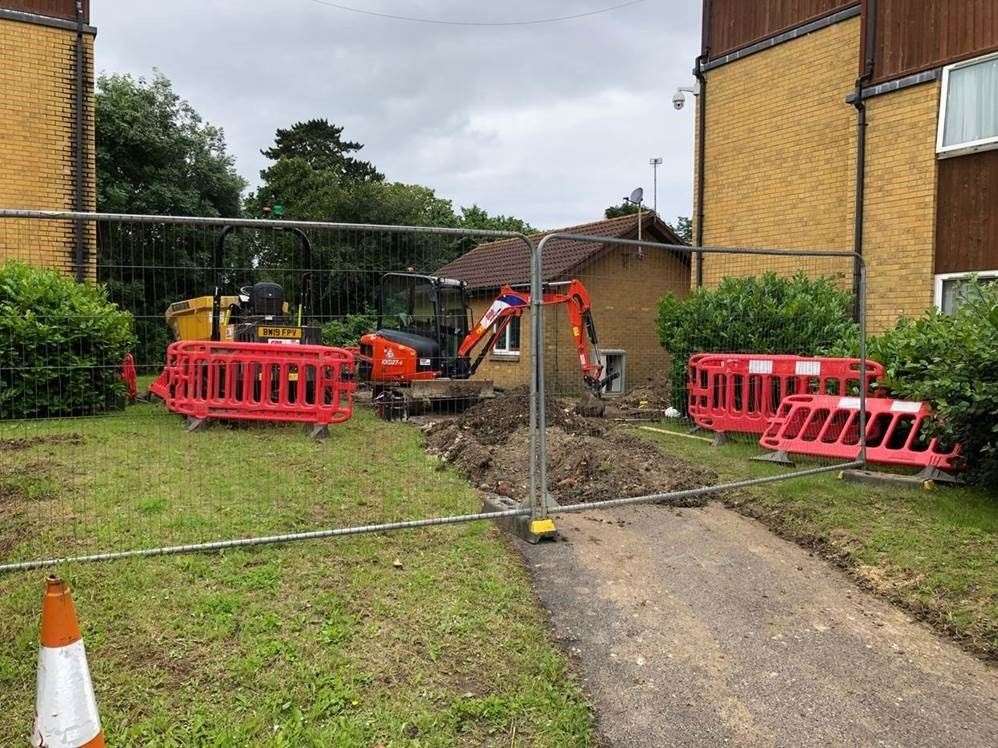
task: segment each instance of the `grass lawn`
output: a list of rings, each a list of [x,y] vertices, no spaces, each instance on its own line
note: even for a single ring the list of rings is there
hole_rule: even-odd
[[[549,745],[587,745],[594,739],[591,713],[560,652],[553,646],[517,555],[490,525],[478,524],[197,555],[66,566],[57,570],[70,583],[81,619],[105,733],[113,745]],[[0,558],[16,560],[105,549],[122,549],[475,511],[480,501],[466,483],[424,454],[417,428],[380,422],[362,409],[324,444],[310,443],[297,428],[214,429],[189,435],[157,405],[139,405],[112,417],[0,426],[0,439],[37,439],[7,444],[0,458]],[[0,575],[0,745],[26,744],[32,725],[40,596],[46,571]]]
[[[765,485],[723,497],[726,502],[761,519],[780,534],[814,547],[849,570],[863,585],[882,594],[959,640],[969,649],[992,661],[998,659],[998,496],[978,488],[942,488],[929,492],[904,488],[879,487],[845,482],[829,473]],[[667,452],[716,470],[723,481],[775,475],[789,468],[749,461],[763,451],[753,442],[735,439],[719,449],[699,441],[636,430],[636,434],[653,441]],[[656,429],[681,430],[674,424],[655,424]]]

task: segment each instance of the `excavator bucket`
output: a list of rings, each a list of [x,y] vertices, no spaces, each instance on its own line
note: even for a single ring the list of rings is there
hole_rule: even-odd
[[[575,407],[577,413],[585,417],[596,417],[601,418],[605,416],[606,403],[591,390],[586,388]]]

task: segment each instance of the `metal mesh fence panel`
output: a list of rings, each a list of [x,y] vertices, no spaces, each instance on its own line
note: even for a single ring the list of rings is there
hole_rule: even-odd
[[[464,285],[439,281],[438,270],[484,241],[506,239],[511,257],[529,274],[530,243],[517,235],[445,229],[135,216],[89,216],[6,211],[0,215],[0,246],[5,257],[0,369],[0,564],[310,532],[327,528],[393,523],[478,512],[448,475],[428,469],[418,429],[461,412],[496,393],[485,378],[470,371],[497,329],[489,325],[470,351],[459,350],[491,303],[483,294],[468,296]],[[210,342],[213,336],[221,343],[269,343],[268,350],[285,351],[301,344],[343,348],[355,354],[353,418],[332,424],[326,441],[312,441],[303,425],[207,417],[203,431],[189,432],[190,422],[148,391],[163,371],[168,349],[177,340]],[[197,380],[207,398],[221,396],[222,380],[236,371],[236,386],[264,414],[277,390],[278,369],[230,365],[215,367],[218,381]],[[72,268],[53,262],[74,219],[82,221],[94,243],[85,287],[71,281]],[[282,375],[288,398],[313,403],[313,369],[291,367]],[[125,354],[133,360],[139,398],[131,402],[122,375]],[[523,374],[505,381],[506,389],[529,384],[530,359],[525,351],[516,366]],[[497,357],[510,356],[510,333],[505,331]],[[37,275],[26,268],[55,265],[56,273]]]
[[[504,517],[534,516],[647,500],[698,504],[714,494],[861,463],[868,430],[867,398],[877,396],[875,367],[864,359],[863,283],[852,274],[861,265],[851,253],[705,249],[599,236],[548,235],[536,245],[520,235],[432,228],[0,211],[0,244],[7,259],[0,291],[0,568],[69,557],[116,558],[420,527],[484,518],[465,481],[505,502]],[[52,259],[73,221],[81,221],[94,246],[82,286]],[[286,414],[333,404],[326,385],[352,400],[352,416],[313,424]],[[326,356],[332,349],[353,357],[355,365],[329,379],[330,359],[303,362],[296,354]],[[835,407],[787,410],[787,402],[815,395],[837,398]],[[704,288],[696,288],[696,263],[704,263]],[[133,368],[138,398],[130,399],[127,381]],[[55,264],[55,272],[37,274],[28,267]],[[774,420],[787,427],[767,443]],[[197,406],[183,411],[177,402],[199,398]]]
[[[568,283],[585,288],[591,325],[580,330],[571,304],[555,303],[540,307],[542,339],[534,352],[541,361],[546,428],[535,460],[546,488],[547,509],[554,512],[645,498],[702,504],[716,486],[739,488],[862,463],[869,413],[864,403],[878,394],[876,365],[866,361],[860,261],[850,252],[794,252],[760,249],[695,249],[653,241],[554,234],[539,242],[534,282],[551,293]],[[598,365],[598,385],[585,375],[586,360]],[[703,287],[696,286],[696,263],[703,262]],[[568,266],[548,257],[573,259]]]

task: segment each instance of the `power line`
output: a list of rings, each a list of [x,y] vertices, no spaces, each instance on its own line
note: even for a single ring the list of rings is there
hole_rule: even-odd
[[[311,0],[311,2],[321,5],[352,13],[407,22],[454,26],[497,27],[529,26],[562,22],[607,13],[645,2],[645,0],[631,0],[611,6],[585,12],[563,16],[524,20],[500,22],[468,21],[449,20],[413,17],[361,9],[326,0]]]

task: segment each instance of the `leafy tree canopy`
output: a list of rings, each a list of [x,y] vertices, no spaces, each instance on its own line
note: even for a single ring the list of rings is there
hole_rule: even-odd
[[[461,207],[460,225],[465,228],[480,230],[507,231],[529,234],[536,233],[536,229],[524,220],[512,216],[500,215],[490,216],[486,210],[480,208],[476,203],[469,207]]]
[[[492,230],[532,232],[534,228],[520,219],[503,215],[490,216],[487,211],[476,205],[455,210],[452,201],[438,196],[431,187],[387,181],[371,162],[357,160],[352,155],[364,148],[361,143],[343,140],[343,127],[316,118],[277,130],[274,145],[260,152],[274,162],[260,173],[261,183],[257,191],[247,199],[246,208],[249,215],[262,216],[266,209],[276,204],[284,206],[284,217],[305,220],[404,225],[415,225]]]
[[[332,124],[325,119],[313,119],[293,124],[290,128],[276,130],[274,145],[260,152],[274,163],[286,159],[300,158],[313,170],[333,173],[350,181],[384,181],[384,176],[370,162],[357,159],[349,155],[361,151],[363,144],[342,139],[343,127]],[[260,175],[265,182],[270,181],[268,168]]]
[[[604,211],[606,219],[612,219],[628,215],[635,214],[638,212],[638,205],[625,201],[618,205],[611,205]]]
[[[241,208],[241,193],[247,184],[235,171],[233,157],[228,153],[222,130],[204,121],[191,105],[174,92],[170,81],[157,71],[150,80],[119,74],[99,76],[96,87],[95,110],[97,182],[97,208],[109,212],[211,216],[238,216]]]

